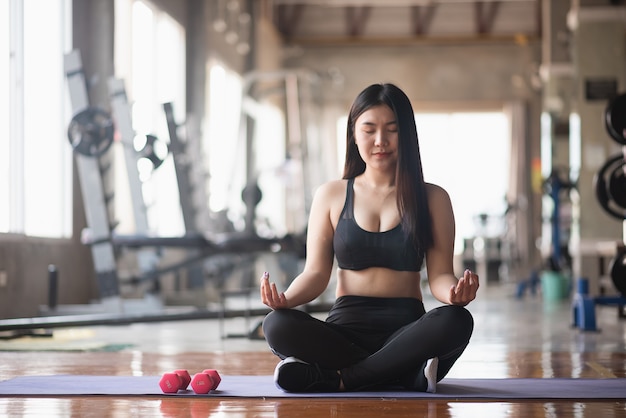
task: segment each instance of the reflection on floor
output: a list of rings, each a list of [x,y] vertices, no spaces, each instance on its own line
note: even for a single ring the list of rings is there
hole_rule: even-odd
[[[540,294],[527,294],[520,299],[515,297],[515,290],[512,286],[491,284],[481,286],[478,299],[468,306],[475,318],[475,331],[471,342],[461,359],[465,372],[459,371],[454,373],[465,375],[481,376],[486,373],[491,377],[503,377],[504,373],[491,366],[486,370],[469,370],[465,367],[475,363],[495,363],[506,361],[507,353],[543,353],[568,352],[582,354],[588,352],[609,353],[626,352],[626,321],[618,319],[617,306],[597,306],[596,313],[599,332],[585,332],[572,327],[573,317],[570,301],[544,302]],[[54,334],[63,335],[67,340],[68,347],[80,340],[85,345],[90,344],[108,346],[132,346],[132,350],[169,354],[192,352],[220,352],[267,351],[265,341],[245,338],[221,338],[221,332],[234,333],[245,333],[255,327],[262,318],[256,317],[246,321],[242,318],[225,319],[222,331],[217,320],[176,321],[156,323],[140,323],[124,326],[104,326],[85,329],[57,329]],[[427,310],[438,306],[438,302],[428,295],[424,299]],[[322,319],[325,314],[315,314]],[[18,345],[20,341],[11,341]],[[5,344],[0,349],[8,348]]]
[[[545,302],[540,295],[527,294],[521,299],[515,298],[515,289],[508,285],[491,284],[482,286],[478,299],[468,307],[475,317],[475,331],[470,344],[448,377],[489,378],[524,377],[547,378],[555,377],[626,378],[626,321],[618,318],[617,307],[605,306],[596,308],[598,332],[585,332],[572,327],[571,301]],[[277,361],[264,341],[245,338],[221,338],[220,322],[215,319],[81,328],[55,331],[51,351],[45,349],[42,336],[30,345],[27,339],[0,341],[3,361],[0,365],[0,380],[27,374],[78,374],[155,375],[179,368],[195,369],[216,368],[226,374],[271,374]],[[219,399],[107,399],[86,397],[67,399],[0,399],[0,415],[13,416],[91,416],[101,416],[102,408],[107,410],[107,416],[139,416],[218,416],[259,417],[375,416],[482,417],[514,416],[535,417],[575,416],[580,417],[626,417],[626,402],[603,401],[565,402],[519,401],[501,402],[399,401],[382,403],[378,400],[317,400],[306,403],[306,409],[299,400]],[[258,324],[261,318],[251,318],[247,325],[242,317],[224,320],[224,330],[239,333]],[[437,302],[427,296],[425,303],[427,309],[437,306]]]

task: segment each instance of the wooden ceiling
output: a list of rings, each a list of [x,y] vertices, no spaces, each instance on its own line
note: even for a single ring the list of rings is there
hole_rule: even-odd
[[[273,0],[273,20],[287,43],[302,44],[321,44],[366,43],[371,44],[440,41],[460,42],[511,39],[518,41],[540,38],[541,34],[541,0],[377,0]]]

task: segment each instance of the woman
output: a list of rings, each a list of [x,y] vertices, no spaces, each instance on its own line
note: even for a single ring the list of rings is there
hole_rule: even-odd
[[[260,292],[263,303],[273,309],[263,321],[264,335],[272,351],[283,360],[277,364],[274,377],[278,387],[289,392],[355,391],[375,387],[399,385],[409,390],[435,392],[437,383],[445,376],[467,346],[473,330],[473,317],[464,307],[475,298],[479,283],[478,276],[467,269],[458,280],[453,272],[453,251],[455,235],[454,217],[449,195],[441,187],[424,182],[413,109],[406,94],[393,84],[373,84],[358,95],[350,110],[347,129],[347,149],[343,179],[328,182],[317,189],[312,203],[307,231],[307,255],[303,272],[296,277],[285,292],[279,292],[265,272],[261,280]],[[325,322],[295,308],[316,299],[328,286],[335,257],[338,265],[337,274],[336,300]],[[431,293],[444,305],[425,313],[420,286],[420,270],[425,260]]]

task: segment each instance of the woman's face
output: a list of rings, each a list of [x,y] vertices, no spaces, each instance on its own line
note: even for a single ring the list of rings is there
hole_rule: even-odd
[[[378,105],[367,110],[360,115],[355,121],[354,134],[355,141],[361,157],[367,166],[371,168],[384,169],[394,169],[397,161],[398,137],[398,127],[394,112],[387,105]]]

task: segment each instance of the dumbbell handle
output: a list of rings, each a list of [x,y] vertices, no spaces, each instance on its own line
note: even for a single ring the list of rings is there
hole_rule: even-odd
[[[191,380],[191,378],[188,371],[183,369],[179,369],[172,372],[163,374],[163,375],[159,383],[159,385],[164,393],[175,393],[181,390],[186,390]]]
[[[179,375],[175,373],[165,373],[159,382],[159,385],[164,393],[175,393],[182,388],[183,378]]]
[[[216,369],[204,369],[201,373],[197,373],[193,378],[191,382],[191,386],[195,393],[200,394],[204,394],[208,393],[213,390],[217,389],[222,379]]]
[[[206,369],[201,372],[203,373],[209,375],[209,376],[213,382],[212,390],[218,389],[217,388],[221,382],[221,378],[217,370],[215,369]]]
[[[175,373],[180,377],[182,381],[181,385],[181,389],[186,390],[189,385],[191,381],[191,377],[189,373],[186,369],[178,369],[173,372]]]

